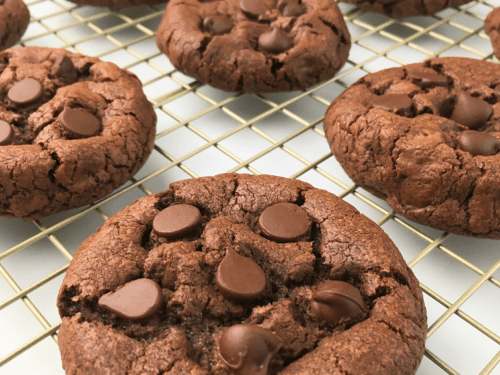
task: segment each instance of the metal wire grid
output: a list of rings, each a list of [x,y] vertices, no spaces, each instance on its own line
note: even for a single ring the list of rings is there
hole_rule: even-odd
[[[480,277],[452,303],[431,288],[421,283],[424,294],[442,306],[445,310],[428,328],[428,337],[434,335],[451,317],[456,316],[484,335],[496,344],[496,352],[479,374],[499,373],[500,351],[500,336],[460,308],[486,283],[500,289],[500,281],[493,276],[500,268],[500,256],[486,271],[443,243],[450,237],[447,233],[430,232],[420,226],[400,218],[382,202],[335,173],[330,172],[327,164],[333,160],[329,152],[311,161],[290,145],[302,135],[312,132],[324,138],[321,125],[323,113],[330,101],[359,77],[379,69],[419,61],[429,57],[452,55],[464,55],[496,61],[492,55],[488,37],[483,30],[483,22],[486,15],[500,1],[481,0],[472,2],[458,9],[448,9],[432,17],[417,17],[398,20],[364,12],[348,5],[340,5],[353,37],[353,52],[343,70],[334,78],[307,91],[284,95],[249,95],[241,96],[222,93],[178,73],[163,59],[163,55],[157,50],[152,53],[143,53],[140,46],[153,44],[155,31],[162,15],[164,6],[112,11],[106,8],[82,7],[60,0],[38,0],[28,3],[31,13],[31,25],[21,44],[26,45],[45,45],[65,48],[116,62],[122,67],[132,70],[140,65],[149,67],[150,75],[141,78],[145,89],[161,120],[167,118],[171,126],[159,126],[154,150],[163,159],[144,175],[96,204],[80,210],[73,210],[71,215],[47,224],[40,220],[22,225],[35,225],[37,233],[0,253],[0,273],[14,293],[0,303],[0,311],[21,300],[43,328],[43,331],[0,359],[0,368],[49,336],[57,344],[57,333],[60,323],[50,324],[29,295],[64,274],[75,249],[69,250],[58,237],[60,232],[93,212],[97,212],[103,221],[113,214],[107,211],[107,204],[133,191],[148,195],[152,192],[146,183],[176,168],[192,178],[199,176],[190,165],[191,160],[209,150],[216,149],[230,159],[234,165],[224,171],[260,174],[259,161],[278,150],[299,162],[299,167],[287,177],[304,178],[312,173],[326,180],[339,196],[353,203],[361,203],[379,214],[378,225],[396,224],[396,231],[410,233],[426,245],[407,262],[412,268],[437,251],[475,273]],[[47,239],[66,258],[66,264],[23,289],[1,262],[43,239]],[[243,133],[260,137],[271,144],[248,157],[243,158],[224,146],[224,140]],[[189,152],[179,156],[172,154],[162,140],[180,129],[186,129],[203,140],[202,144]],[[215,112],[221,112],[236,124],[230,130],[215,136],[195,125],[197,121],[206,119]],[[289,121],[300,127],[278,140],[262,123],[281,113]],[[186,104],[186,98],[203,102],[205,107],[185,119],[174,109]],[[455,369],[428,348],[424,355],[447,374],[459,374]],[[247,116],[231,105],[242,99],[261,109],[258,114]],[[302,115],[303,105],[296,105],[305,99],[324,110],[316,113],[317,118]],[[98,41],[103,49],[89,51],[87,43]],[[131,57],[129,62],[122,52],[126,52]],[[9,236],[0,228],[2,238]],[[160,85],[160,90],[147,90]]]

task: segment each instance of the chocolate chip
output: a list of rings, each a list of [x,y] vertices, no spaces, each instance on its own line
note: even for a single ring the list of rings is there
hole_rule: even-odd
[[[372,101],[372,105],[375,107],[379,107],[385,110],[397,113],[404,114],[409,114],[411,110],[412,105],[412,101],[407,95],[399,94],[385,94],[380,96],[375,97]]]
[[[264,16],[267,11],[271,10],[267,3],[261,0],[241,0],[239,4],[240,8],[244,14],[248,17],[256,19],[260,19]]]
[[[107,293],[100,297],[98,301],[99,306],[125,319],[136,320],[150,317],[156,314],[159,310],[163,302],[162,291],[161,287],[154,281],[146,278],[142,278],[127,283],[120,287],[114,292]]]
[[[71,60],[68,56],[64,55],[60,55],[55,58],[54,64],[50,73],[56,76],[68,79],[73,81],[77,79],[77,72]]]
[[[475,98],[464,92],[459,92],[455,106],[450,118],[452,120],[471,129],[476,129],[485,124],[492,114],[493,110],[490,104],[483,100],[478,98]]]
[[[266,375],[269,362],[279,349],[281,345],[271,330],[266,329],[255,325],[245,324],[238,324],[226,329],[219,340],[219,355],[227,366],[233,371],[235,375]]]
[[[206,31],[213,35],[222,35],[228,33],[232,30],[233,26],[233,21],[229,17],[219,16],[210,16],[205,18],[203,24]]]
[[[153,220],[153,231],[159,236],[169,239],[174,239],[191,233],[197,229],[201,223],[202,218],[199,210],[194,206],[186,204],[179,204],[177,205],[170,206],[160,212]]]
[[[280,13],[283,17],[297,17],[305,13],[306,11],[306,7],[299,2],[299,0],[281,0],[278,4],[278,9]]]
[[[77,109],[66,107],[61,114],[61,122],[65,129],[72,133],[74,135],[84,138],[93,136],[99,133],[101,125],[100,121],[93,115],[87,111],[79,108]]]
[[[262,268],[251,259],[245,257],[232,250],[228,250],[226,256],[218,267],[215,279],[216,284],[222,294],[227,298],[239,301],[251,301],[259,298],[264,294],[266,285],[266,278]]]
[[[43,89],[41,84],[36,80],[32,78],[26,78],[15,84],[9,91],[8,94],[8,98],[15,104],[19,106],[24,106],[29,105],[35,102],[40,99],[43,93]]]
[[[289,49],[293,46],[293,40],[284,32],[280,28],[275,27],[271,31],[261,34],[258,41],[259,48],[264,51],[270,53],[274,54],[278,54],[283,52]]]
[[[325,321],[333,325],[337,324],[343,320],[351,319],[359,317],[366,308],[365,304],[358,289],[348,283],[341,281],[335,281],[329,280],[320,284],[314,293],[310,311],[312,316],[318,320]]]
[[[266,208],[259,218],[259,227],[263,233],[264,236],[277,242],[292,242],[297,240],[306,234],[309,228],[309,221],[306,212],[296,204],[290,203],[279,203]]]
[[[10,144],[13,133],[12,128],[10,124],[2,120],[0,120],[0,145],[5,145]]]
[[[423,89],[426,89],[432,87],[437,86],[448,87],[448,82],[447,78],[443,76],[436,73],[429,73],[423,72],[413,71],[409,73],[409,77],[415,84]]]
[[[489,156],[497,154],[500,150],[500,140],[491,134],[477,131],[468,130],[463,132],[458,135],[457,139],[459,146],[462,150],[467,152],[474,156],[480,155],[485,156]]]

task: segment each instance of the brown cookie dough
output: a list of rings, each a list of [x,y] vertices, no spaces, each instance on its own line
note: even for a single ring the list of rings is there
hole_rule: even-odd
[[[426,15],[432,15],[448,7],[456,7],[470,2],[473,0],[340,0],[343,2],[350,3],[355,5],[362,9],[372,11],[392,17],[402,17]]]
[[[12,46],[21,39],[27,28],[30,20],[30,14],[28,9],[22,0],[0,0],[0,51]]]
[[[332,152],[354,182],[378,197],[385,199],[396,212],[414,221],[452,233],[485,238],[500,238],[500,196],[498,188],[500,181],[500,66],[486,61],[465,58],[452,57],[433,59],[421,63],[385,70],[363,77],[338,97],[327,110],[324,127]]]
[[[489,35],[495,56],[500,59],[500,8],[496,8],[488,14],[485,20],[484,27],[485,32]]]
[[[156,35],[157,46],[167,55],[176,69],[203,82],[226,91],[261,93],[268,92],[302,90],[333,77],[346,62],[351,44],[348,31],[342,15],[334,0],[218,0],[212,1],[190,0],[174,0],[169,3]]]
[[[146,161],[152,150],[155,134],[156,116],[152,106],[143,94],[141,84],[137,77],[113,64],[63,50],[37,47],[21,47],[0,52],[0,91],[4,99],[0,104],[0,216],[15,217],[32,220],[65,210],[89,204],[107,195],[131,178]]]
[[[59,345],[66,374],[211,374],[215,375],[318,374],[414,374],[423,356],[426,333],[426,314],[421,290],[415,277],[388,236],[375,224],[338,197],[300,181],[271,176],[225,175],[181,181],[171,184],[169,190],[140,199],[112,217],[79,247],[69,267],[58,297],[58,308],[63,321],[59,333]],[[172,226],[178,235],[174,238],[164,229]],[[136,292],[141,284],[146,285],[141,293]],[[164,298],[158,307],[159,294]]]

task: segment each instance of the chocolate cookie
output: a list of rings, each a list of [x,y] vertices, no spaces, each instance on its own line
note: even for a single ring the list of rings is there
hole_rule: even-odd
[[[500,65],[480,60],[450,57],[434,59],[421,63],[385,70],[363,77],[338,97],[327,110],[324,127],[332,152],[354,182],[378,197],[385,199],[396,212],[414,221],[452,233],[485,238],[500,238],[500,195],[497,187],[500,182]]]
[[[485,20],[484,27],[485,32],[489,35],[495,56],[500,59],[500,8],[496,8],[488,14]]]
[[[10,47],[20,40],[26,30],[30,20],[30,14],[28,9],[22,0],[0,0],[0,51]]]
[[[350,3],[355,5],[362,9],[384,14],[391,17],[403,17],[425,15],[432,15],[448,7],[456,7],[470,2],[473,0],[340,0],[343,2]]]
[[[182,181],[171,184],[169,190],[140,199],[112,217],[94,234],[82,243],[69,267],[58,297],[58,308],[63,321],[59,333],[59,345],[66,374],[204,374],[231,375],[302,374],[414,374],[422,358],[426,334],[426,312],[418,282],[393,243],[380,228],[338,197],[300,181],[271,176],[225,175]]]
[[[119,9],[123,8],[140,6],[153,5],[164,3],[168,3],[168,0],[68,0],[74,3],[102,7],[108,7],[114,9]]]
[[[169,3],[157,32],[156,39],[158,46],[169,58],[176,69],[203,82],[226,91],[261,93],[268,92],[302,90],[333,77],[346,62],[350,48],[350,37],[342,15],[334,0],[217,0],[213,1],[191,0],[174,0]]]
[[[143,94],[141,84],[137,77],[113,64],[63,50],[37,47],[21,47],[0,52],[0,91],[4,99],[0,104],[0,216],[15,217],[31,220],[91,203],[105,196],[124,183],[140,169],[152,151],[155,133],[156,116],[152,106]]]

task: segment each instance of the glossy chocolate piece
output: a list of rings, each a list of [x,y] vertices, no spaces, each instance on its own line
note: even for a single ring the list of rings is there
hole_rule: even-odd
[[[241,0],[239,4],[240,8],[244,14],[248,17],[255,19],[260,19],[264,16],[267,11],[271,10],[265,2],[261,0]]]
[[[54,64],[51,70],[51,74],[63,78],[70,80],[77,80],[77,72],[75,67],[71,60],[68,56],[64,55],[60,55],[55,58]]]
[[[372,104],[375,107],[379,107],[385,110],[392,112],[403,114],[409,114],[411,110],[412,105],[412,101],[407,95],[399,94],[383,94],[385,95],[378,96],[373,99]]]
[[[65,107],[65,108],[61,114],[61,122],[65,129],[74,135],[81,138],[85,138],[93,136],[100,132],[101,124],[99,120],[85,109]]]
[[[460,92],[450,119],[473,130],[478,128],[485,124],[493,112],[491,105],[485,101],[479,98],[475,98],[464,92]]]
[[[286,202],[288,203],[279,203],[271,206],[265,209],[259,218],[259,227],[265,237],[277,242],[291,242],[296,241],[306,234],[309,228],[309,221],[306,212],[296,204]]]
[[[205,18],[203,24],[206,31],[213,35],[221,35],[226,34],[230,32],[234,26],[233,22],[230,17],[218,16],[210,16]]]
[[[310,312],[313,317],[320,321],[324,321],[330,324],[335,325],[344,320],[350,320],[359,317],[366,308],[365,304],[358,289],[348,283],[341,281],[336,281],[328,280],[319,285],[314,294],[311,303],[311,308]]]
[[[161,308],[163,301],[162,289],[155,281],[146,278],[142,278],[127,283],[120,287],[114,292],[107,293],[100,297],[98,301],[99,306],[125,319],[136,320],[147,318],[156,314]]]
[[[252,260],[239,254],[233,250],[228,250],[226,256],[218,267],[215,279],[216,284],[222,294],[227,298],[238,301],[252,301],[259,298],[264,294],[266,285],[266,277],[261,267]]]
[[[0,120],[0,146],[3,145],[8,145],[11,141],[13,135],[13,131],[11,125],[8,123],[2,120]]]
[[[238,324],[226,329],[219,340],[219,355],[228,367],[232,370],[235,375],[267,375],[267,372],[269,363],[281,346],[275,335],[269,330],[255,325],[245,324]]]
[[[305,13],[307,9],[304,5],[299,3],[299,0],[280,0],[278,3],[278,7],[280,14],[284,17],[297,17]]]
[[[423,89],[439,86],[446,87],[448,86],[448,81],[446,77],[436,73],[431,73],[414,71],[409,73],[409,77],[412,82]]]
[[[491,156],[497,154],[500,150],[500,140],[491,134],[477,131],[470,130],[460,133],[457,137],[457,139],[460,149],[469,153],[474,156]]]
[[[263,51],[273,54],[279,54],[293,47],[293,41],[284,31],[279,28],[275,27],[271,31],[261,34],[258,41],[259,48]]]
[[[41,84],[35,79],[31,78],[26,78],[13,85],[7,95],[10,101],[12,101],[15,105],[20,106],[26,106],[34,103],[40,99],[43,93],[43,89]]]
[[[198,229],[202,220],[201,212],[194,206],[187,204],[179,204],[177,205],[170,206],[161,211],[153,220],[153,230],[158,236],[167,238],[168,239],[175,239],[191,233]]]

